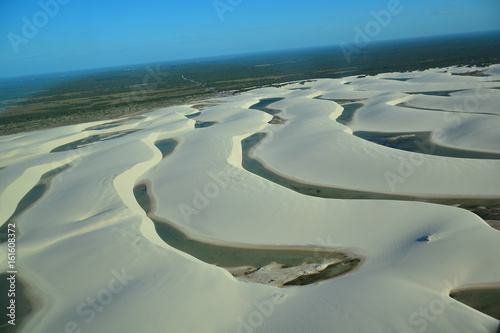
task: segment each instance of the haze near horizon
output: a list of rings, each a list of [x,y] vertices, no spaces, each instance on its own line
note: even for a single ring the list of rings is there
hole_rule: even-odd
[[[500,24],[497,19],[500,12],[500,2],[491,0],[433,1],[429,0],[415,1],[407,0],[365,1],[361,3],[337,2],[318,0],[306,3],[301,2],[224,0],[183,2],[179,0],[163,1],[108,1],[104,3],[94,0],[83,2],[67,0],[46,0],[18,2],[7,0],[0,5],[0,27],[3,37],[0,42],[0,77],[6,77],[108,67],[236,54],[332,45],[365,45],[377,41],[500,30]]]

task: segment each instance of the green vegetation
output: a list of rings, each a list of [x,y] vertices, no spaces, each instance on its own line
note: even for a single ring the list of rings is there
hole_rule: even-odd
[[[499,62],[500,34],[484,34],[443,38],[409,40],[394,42],[376,43],[352,56],[352,61],[348,63],[339,47],[309,49],[211,59],[185,61],[127,67],[89,72],[77,72],[0,80],[0,134],[5,134],[83,122],[115,118],[145,112],[152,109],[236,93],[262,86],[277,85],[291,81],[304,81],[319,78],[335,78],[353,75],[373,75],[384,72],[421,70],[426,68],[459,65],[486,65]]]

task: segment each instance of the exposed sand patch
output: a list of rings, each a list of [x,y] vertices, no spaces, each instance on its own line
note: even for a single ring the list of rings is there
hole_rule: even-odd
[[[64,332],[66,323],[73,322],[79,330],[91,332],[235,332],[243,320],[254,318],[263,304],[274,306],[270,316],[263,315],[257,330],[264,332],[328,332],[334,328],[343,332],[416,332],[415,320],[426,320],[420,311],[440,310],[433,321],[427,320],[427,332],[496,332],[500,321],[448,298],[449,293],[473,286],[499,286],[500,233],[485,222],[498,225],[497,209],[500,198],[500,160],[418,154],[377,144],[352,135],[358,131],[386,133],[433,133],[430,138],[438,145],[460,150],[498,154],[498,118],[483,111],[497,107],[500,65],[481,69],[486,76],[452,75],[466,70],[455,68],[287,83],[203,102],[203,111],[187,106],[158,109],[128,123],[90,123],[0,137],[0,218],[2,225],[14,215],[17,228],[18,265],[23,280],[40,303],[25,320],[21,332]],[[70,166],[39,196],[31,193],[45,173],[66,165]],[[134,196],[134,186],[145,183],[155,203],[143,210]],[[361,99],[363,104],[345,124],[340,123],[344,108]],[[478,107],[465,115],[453,105],[475,97]],[[259,110],[249,108],[267,99],[279,99]],[[201,129],[195,127],[197,121],[218,123]],[[411,136],[396,138],[394,144],[407,144]],[[270,125],[277,113],[285,122]],[[5,260],[0,263],[0,274],[8,271]],[[250,161],[262,170],[258,172],[244,164]],[[87,302],[95,298],[99,312]],[[422,109],[400,107],[402,102]],[[6,247],[0,247],[0,255],[6,258]],[[186,241],[192,248],[181,248]]]

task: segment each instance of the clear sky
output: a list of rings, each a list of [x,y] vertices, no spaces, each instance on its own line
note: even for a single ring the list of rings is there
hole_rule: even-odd
[[[353,43],[357,34],[356,27],[363,31],[370,29],[370,40],[374,41],[495,30],[500,30],[500,0],[321,0],[88,0],[0,0],[0,77],[13,76],[166,61],[171,60],[305,47]],[[383,21],[377,22],[372,13],[390,13],[390,9],[398,15],[382,16]]]

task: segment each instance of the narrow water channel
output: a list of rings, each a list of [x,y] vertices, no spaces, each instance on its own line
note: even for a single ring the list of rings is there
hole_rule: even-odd
[[[287,121],[285,119],[277,115],[282,111],[278,109],[275,109],[271,108],[268,106],[279,101],[283,100],[285,98],[265,98],[267,99],[262,99],[257,103],[249,107],[249,109],[252,109],[261,111],[273,116],[273,118],[269,123],[274,125],[281,124],[285,123]]]
[[[162,157],[164,158],[171,154],[174,151],[178,144],[178,141],[174,139],[168,138],[170,139],[159,140],[155,142],[155,145],[160,152],[162,153]]]
[[[344,104],[342,105],[343,109],[342,114],[337,118],[336,119],[337,122],[341,124],[346,125],[350,124],[352,121],[356,111],[364,105],[361,103],[350,103],[348,104]]]
[[[474,289],[469,289],[459,290],[451,292],[450,296],[456,300],[465,304],[496,319],[500,321],[500,288],[482,288]]]
[[[5,243],[8,238],[8,231],[7,231],[9,223],[16,223],[17,216],[19,216],[39,200],[41,199],[46,192],[51,181],[55,177],[70,167],[71,166],[67,164],[52,170],[42,175],[38,183],[29,191],[25,195],[18,203],[14,212],[10,217],[0,228],[0,244]],[[17,236],[19,239],[20,234],[18,231]]]
[[[293,190],[299,193],[311,196],[342,199],[383,199],[406,200],[414,200],[414,197],[399,195],[378,193],[374,192],[359,191],[332,187],[320,186],[321,185],[303,183],[284,177],[269,169],[261,162],[257,159],[251,156],[252,150],[266,137],[266,133],[256,133],[242,140],[242,148],[243,156],[242,165],[244,169],[250,172],[277,184]]]
[[[139,204],[153,222],[156,230],[161,239],[171,246],[179,250],[195,257],[207,263],[223,267],[234,267],[249,266],[257,269],[275,262],[285,267],[298,266],[305,263],[318,263],[328,259],[339,259],[339,262],[316,275],[308,278],[290,282],[286,285],[303,285],[317,282],[321,280],[333,278],[346,273],[356,267],[361,260],[350,257],[340,252],[322,250],[292,249],[272,249],[268,248],[264,249],[226,246],[207,243],[194,240],[190,238],[167,221],[161,221],[151,215],[151,198],[146,184],[140,184],[134,187],[134,196]]]
[[[430,138],[431,132],[403,132],[393,133],[379,132],[357,131],[352,134],[358,137],[377,144],[397,149],[423,154],[457,158],[484,159],[500,159],[500,154],[496,153],[483,152],[477,151],[446,147],[435,144]]]
[[[256,158],[252,156],[252,152],[266,137],[266,133],[256,133],[242,140],[242,165],[244,169],[258,176],[299,193],[306,195],[325,198],[340,199],[356,199],[389,200],[418,201],[454,206],[466,209],[485,219],[495,219],[500,209],[500,198],[474,198],[454,197],[446,198],[402,195],[354,190],[332,187],[322,186],[315,184],[311,184],[290,179],[275,172],[266,167],[263,163]],[[480,154],[474,156],[482,156]]]
[[[19,240],[22,236],[21,232],[17,229],[19,225],[16,219],[42,198],[49,187],[52,180],[61,173],[71,166],[67,164],[54,169],[42,175],[39,181],[19,202],[14,212],[10,217],[0,228],[0,244],[8,241],[8,229],[12,228],[16,229],[16,239]],[[4,314],[0,320],[0,332],[11,333],[16,332],[33,309],[33,305],[28,296],[25,284],[21,278],[21,274],[16,274],[16,278],[15,282],[16,288],[15,294],[16,314],[15,326],[8,324],[9,317]],[[2,309],[6,309],[9,300],[7,296],[10,284],[7,279],[12,274],[4,273],[0,273],[0,291],[2,295],[0,298],[0,305]]]
[[[101,142],[123,137],[138,131],[139,130],[125,130],[127,131],[122,131],[102,134],[98,134],[94,135],[78,140],[62,145],[51,150],[51,152],[62,152],[82,148],[98,142]]]

